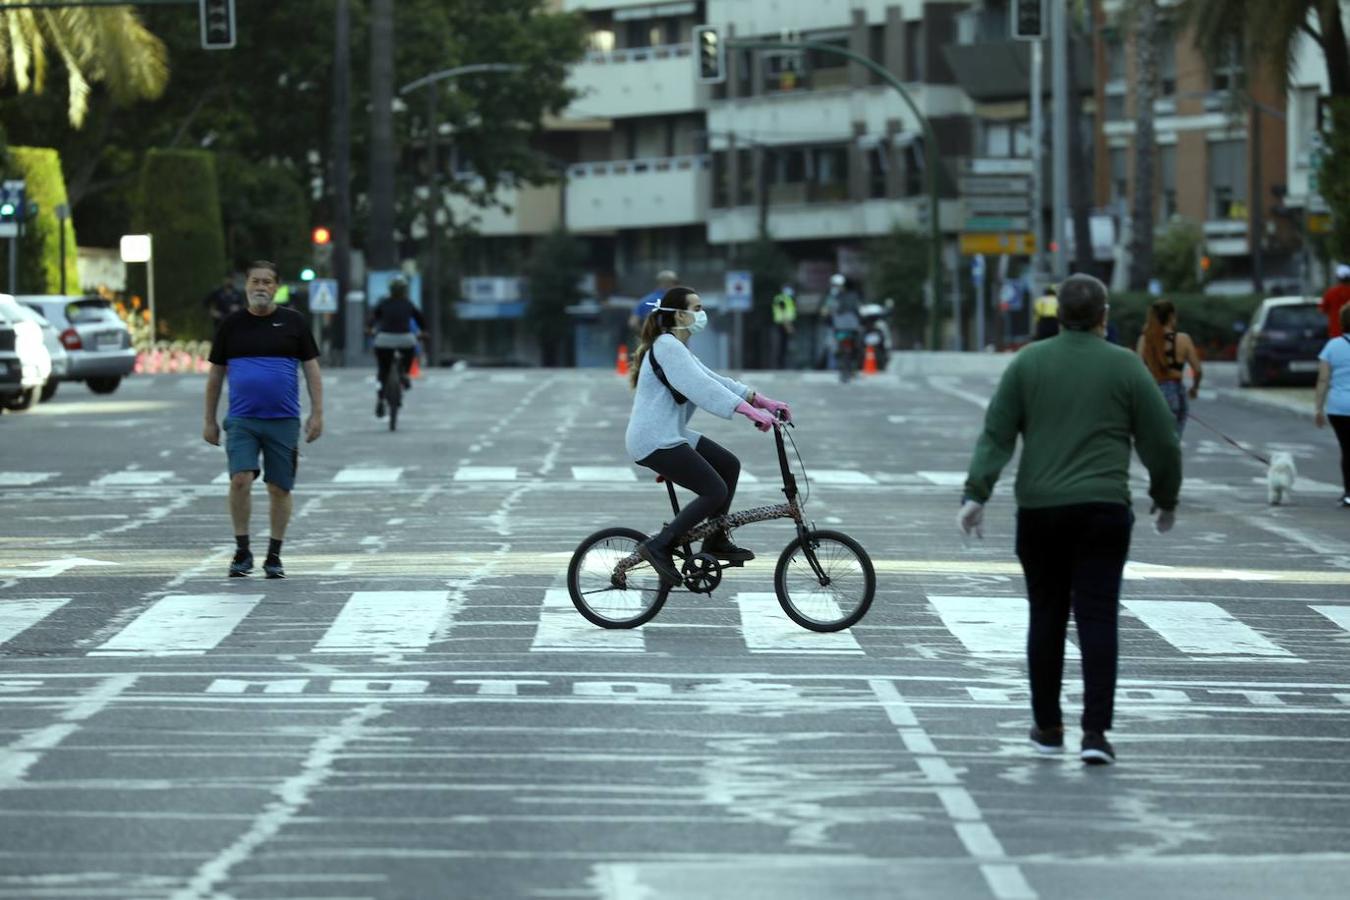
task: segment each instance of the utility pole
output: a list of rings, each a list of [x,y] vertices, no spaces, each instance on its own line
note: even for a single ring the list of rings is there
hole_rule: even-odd
[[[1045,270],[1044,194],[1043,187],[1044,164],[1043,159],[1043,40],[1037,39],[1030,42],[1031,67],[1030,78],[1030,115],[1032,166],[1032,227],[1035,245],[1032,261],[1032,293],[1036,293],[1039,289]]]
[[[342,353],[344,365],[353,360],[347,346],[347,294],[351,289],[351,211],[350,188],[351,122],[350,98],[351,82],[350,0],[335,0],[335,39],[332,84],[332,144],[331,151],[333,258],[333,273],[338,283],[338,307],[335,345]]]
[[[371,0],[370,17],[370,98],[370,206],[369,229],[365,243],[368,267],[374,270],[392,269],[399,262],[394,237],[394,219],[395,159],[393,129],[394,51],[393,42],[393,0]]]
[[[1067,276],[1066,215],[1069,203],[1068,178],[1068,117],[1067,74],[1068,47],[1067,38],[1067,11],[1065,2],[1051,2],[1049,6],[1051,19],[1052,113],[1053,150],[1052,155],[1052,231],[1054,278],[1059,279]]]

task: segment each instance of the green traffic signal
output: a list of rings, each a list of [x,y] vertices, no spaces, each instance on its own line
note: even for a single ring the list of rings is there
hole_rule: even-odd
[[[316,273],[314,269],[307,267],[301,271],[300,276],[301,280],[305,282],[309,282],[315,279]]]
[[[7,218],[13,217],[16,212],[16,206],[11,202],[5,202],[0,205],[0,217]]]

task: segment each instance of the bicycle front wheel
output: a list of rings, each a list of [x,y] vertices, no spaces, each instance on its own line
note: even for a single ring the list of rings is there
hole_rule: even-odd
[[[776,567],[774,581],[776,594],[785,613],[800,626],[818,632],[838,631],[854,625],[866,614],[875,596],[876,580],[873,565],[866,551],[852,538],[842,533],[829,530],[806,531],[805,544],[800,536],[792,541],[781,554]]]
[[[658,614],[670,591],[649,564],[644,561],[616,576],[616,565],[634,553],[646,536],[638,530],[615,526],[599,531],[583,540],[574,553],[568,568],[567,581],[570,596],[579,613],[593,624],[605,628],[632,628],[644,624]]]
[[[390,431],[395,431],[402,398],[402,387],[397,374],[398,361],[396,357],[395,363],[391,370],[391,376],[386,380],[384,391],[388,408],[389,424]]]

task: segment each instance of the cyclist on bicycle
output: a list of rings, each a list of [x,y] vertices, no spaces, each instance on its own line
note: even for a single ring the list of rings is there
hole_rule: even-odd
[[[768,431],[780,412],[790,421],[789,404],[767,398],[743,384],[709,370],[686,346],[689,336],[705,329],[708,319],[697,293],[692,288],[677,286],[665,291],[658,306],[644,320],[630,380],[635,394],[625,445],[632,460],[699,495],[684,507],[664,529],[639,546],[638,552],[668,585],[683,580],[670,552],[677,539],[702,521],[728,513],[740,473],[740,462],[734,454],[687,426],[697,407],[729,420],[735,412],[747,417],[762,431]],[[744,562],[755,558],[752,552],[736,546],[725,529],[708,537],[701,551],[728,562]]]
[[[390,283],[388,296],[382,299],[372,312],[368,324],[368,332],[375,334],[373,345],[377,361],[377,392],[376,417],[383,417],[385,413],[384,385],[397,351],[403,351],[401,381],[406,390],[411,383],[408,377],[417,343],[417,335],[412,328],[413,321],[420,332],[425,333],[426,324],[420,311],[409,298],[407,281],[395,277]]]

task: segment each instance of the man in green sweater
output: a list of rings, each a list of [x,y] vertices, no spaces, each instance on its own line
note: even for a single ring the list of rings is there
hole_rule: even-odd
[[[1060,702],[1067,621],[1072,609],[1079,637],[1084,681],[1082,760],[1090,764],[1113,764],[1116,754],[1104,734],[1112,725],[1118,647],[1117,607],[1133,522],[1128,477],[1132,442],[1148,472],[1158,532],[1172,529],[1181,481],[1180,448],[1172,416],[1152,377],[1137,356],[1104,340],[1108,310],[1106,286],[1091,276],[1075,275],[1059,288],[1061,334],[1023,348],[1007,368],[992,400],[970,464],[959,522],[962,532],[982,536],[983,509],[1004,466],[1011,460],[1019,433],[1024,443],[1015,485],[1017,512],[1016,550],[1025,575],[1030,611],[1028,658],[1034,722],[1030,738],[1039,752],[1061,752],[1065,736]]]

